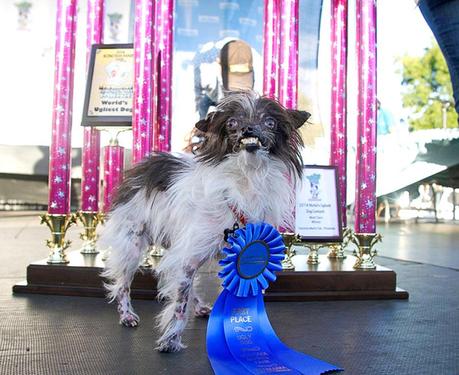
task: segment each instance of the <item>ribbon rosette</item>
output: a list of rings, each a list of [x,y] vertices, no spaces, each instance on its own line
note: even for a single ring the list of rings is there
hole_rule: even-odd
[[[270,282],[274,282],[276,279],[274,272],[282,270],[281,262],[284,258],[284,254],[285,246],[282,238],[278,231],[271,225],[264,223],[257,224],[249,224],[243,229],[237,229],[232,237],[228,237],[228,242],[231,246],[223,249],[223,252],[227,254],[226,258],[219,262],[224,268],[219,272],[219,276],[223,279],[223,287],[238,297],[246,297],[250,294],[255,296],[263,290],[267,288]]]
[[[218,375],[267,374],[277,373],[317,375],[332,371],[340,371],[337,367],[289,348],[279,340],[270,323],[265,309],[262,291],[276,280],[275,272],[282,269],[281,262],[284,257],[285,246],[281,236],[275,228],[266,223],[249,224],[244,228],[236,230],[232,236],[228,238],[229,247],[222,249],[227,256],[220,263],[223,267],[219,275],[223,280],[223,290],[216,301],[208,322],[207,335],[207,353],[214,372]]]

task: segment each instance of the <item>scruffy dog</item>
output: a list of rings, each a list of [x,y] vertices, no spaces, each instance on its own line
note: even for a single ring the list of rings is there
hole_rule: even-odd
[[[236,222],[267,222],[275,226],[290,227],[292,219],[293,196],[293,185],[303,171],[300,150],[302,142],[297,129],[310,117],[308,112],[284,109],[278,102],[248,91],[229,94],[206,119],[198,122],[195,126],[206,136],[196,156],[179,157],[163,153],[153,155],[129,170],[119,188],[100,243],[112,247],[103,276],[110,281],[107,286],[111,300],[116,300],[121,324],[130,327],[137,326],[139,319],[130,302],[130,284],[148,246],[152,244],[161,244],[166,250],[156,271],[159,275],[159,297],[167,302],[158,319],[162,335],[157,342],[159,351],[179,351],[183,346],[181,338],[191,308],[196,316],[207,316],[211,310],[193,290],[193,280],[199,267],[224,247],[224,231]]]

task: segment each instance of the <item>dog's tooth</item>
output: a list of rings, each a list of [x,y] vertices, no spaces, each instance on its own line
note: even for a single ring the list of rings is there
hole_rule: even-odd
[[[257,137],[249,137],[241,139],[241,143],[245,145],[248,144],[252,144],[256,143],[258,144],[260,143]]]

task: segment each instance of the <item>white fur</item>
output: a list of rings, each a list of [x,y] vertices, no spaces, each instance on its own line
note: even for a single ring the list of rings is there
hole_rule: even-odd
[[[191,289],[194,275],[200,265],[224,247],[223,233],[226,228],[231,228],[236,220],[233,208],[245,215],[250,223],[264,221],[276,226],[292,227],[293,191],[284,163],[260,149],[257,153],[240,152],[231,155],[218,165],[201,163],[194,158],[186,156],[187,167],[176,175],[171,187],[163,192],[155,191],[148,197],[143,188],[126,204],[117,206],[110,215],[100,241],[102,245],[112,247],[103,276],[109,279],[111,283],[107,286],[111,300],[121,299],[124,304],[129,297],[122,293],[130,284],[135,273],[139,266],[149,242],[160,244],[169,239],[170,246],[166,251],[156,271],[160,274],[159,296],[166,299],[168,304],[161,314],[159,325],[163,332],[162,337],[158,340],[159,350],[180,350],[183,346],[180,340],[181,334],[186,324],[188,309],[183,320],[177,311],[178,301],[191,302],[194,291],[181,295],[183,286]],[[148,234],[141,232],[145,224]],[[188,267],[190,271],[188,275],[184,270]]]

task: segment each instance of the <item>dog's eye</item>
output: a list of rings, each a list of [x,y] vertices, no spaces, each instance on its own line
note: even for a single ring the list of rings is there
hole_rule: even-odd
[[[267,117],[264,121],[264,125],[269,128],[273,128],[276,124],[276,120],[275,119],[271,117]]]
[[[239,124],[237,119],[233,118],[230,118],[227,122],[227,124],[228,128],[233,129],[235,129],[238,125]]]

